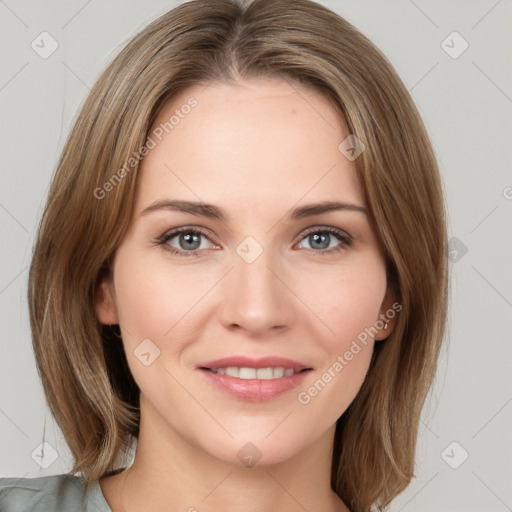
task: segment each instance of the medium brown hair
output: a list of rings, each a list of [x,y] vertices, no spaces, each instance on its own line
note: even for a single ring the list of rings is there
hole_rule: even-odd
[[[214,82],[231,83],[240,79],[279,78],[314,89],[330,100],[349,130],[364,144],[365,150],[355,161],[374,232],[385,251],[388,281],[402,307],[391,336],[376,344],[368,374],[355,400],[337,422],[333,452],[331,485],[344,502],[357,512],[385,506],[408,485],[414,474],[415,449],[421,410],[433,379],[445,329],[448,287],[445,216],[442,187],[437,164],[426,130],[410,95],[388,60],[367,38],[340,16],[310,0],[191,0],[161,16],[132,38],[103,72],[89,94],[72,129],[56,169],[37,236],[29,279],[29,302],[34,351],[47,402],[70,447],[74,459],[72,474],[80,472],[87,484],[113,470],[122,451],[139,435],[139,390],[129,370],[117,327],[102,326],[95,315],[95,300],[98,284],[109,270],[108,263],[127,228],[134,199],[138,162],[130,159],[145,145],[153,122],[166,102],[189,86]],[[122,168],[122,176],[102,199],[96,194]]]

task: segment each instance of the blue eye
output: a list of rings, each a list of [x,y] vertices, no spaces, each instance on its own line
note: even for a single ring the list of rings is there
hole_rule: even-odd
[[[189,257],[196,257],[201,255],[202,250],[207,249],[209,244],[202,244],[202,237],[209,241],[209,238],[207,233],[197,228],[182,227],[174,230],[165,234],[156,241],[159,245],[163,245],[165,249],[178,256]],[[327,227],[323,228],[312,228],[303,234],[301,241],[307,240],[311,246],[307,249],[312,251],[321,255],[327,255],[340,252],[351,245],[352,241],[352,237],[342,231],[332,228]],[[332,245],[337,240],[339,244]]]
[[[321,249],[321,251],[315,251],[322,255],[329,254],[333,252],[338,252],[351,245],[352,241],[351,237],[347,234],[336,229],[330,228],[321,228],[323,229],[313,228],[313,230],[308,231],[305,235],[303,239],[308,241],[311,249]],[[331,246],[331,242],[338,240],[338,245]]]
[[[199,250],[206,248],[201,246],[201,237],[208,238],[207,234],[200,230],[184,227],[165,234],[158,241],[159,244],[166,245],[166,249],[179,256],[199,256]],[[171,241],[176,238],[179,246],[178,248],[170,244]]]

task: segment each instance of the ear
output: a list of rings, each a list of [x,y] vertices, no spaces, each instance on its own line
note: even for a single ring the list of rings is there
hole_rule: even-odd
[[[395,326],[398,313],[402,308],[401,304],[396,302],[395,295],[389,285],[388,285],[385,296],[381,305],[378,318],[376,320],[375,325],[379,330],[375,337],[375,341],[386,339],[393,331]]]
[[[119,323],[116,304],[114,299],[113,286],[112,282],[109,276],[105,276],[100,283],[96,291],[95,298],[95,310],[98,320],[103,324],[108,325],[117,324]]]

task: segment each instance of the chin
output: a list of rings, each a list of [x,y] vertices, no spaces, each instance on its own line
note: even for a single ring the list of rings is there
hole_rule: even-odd
[[[212,456],[229,464],[241,467],[257,467],[270,466],[282,463],[292,458],[300,452],[304,448],[303,439],[292,440],[288,433],[285,440],[276,435],[273,439],[274,433],[267,437],[267,434],[260,436],[247,436],[247,434],[242,437],[231,439],[226,444],[214,443],[208,447],[204,447]]]

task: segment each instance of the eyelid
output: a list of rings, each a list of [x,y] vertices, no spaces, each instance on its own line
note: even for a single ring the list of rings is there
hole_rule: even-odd
[[[300,232],[301,239],[312,233],[321,232],[326,232],[331,233],[337,235],[342,238],[347,242],[352,242],[353,238],[350,234],[345,231],[341,229],[330,226],[322,225],[313,226],[304,230]]]
[[[203,235],[206,238],[214,245],[219,245],[212,240],[212,236],[210,231],[204,228],[197,226],[183,226],[181,227],[173,228],[164,232],[164,234],[157,238],[156,241],[162,244],[178,235],[182,233],[187,233],[191,232]],[[192,251],[185,251],[188,252],[194,252]]]

